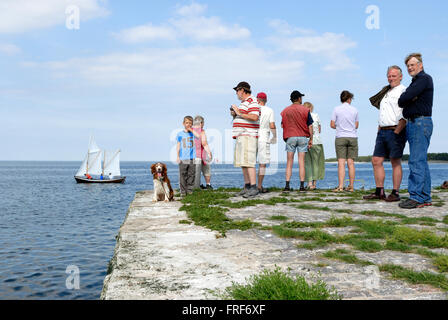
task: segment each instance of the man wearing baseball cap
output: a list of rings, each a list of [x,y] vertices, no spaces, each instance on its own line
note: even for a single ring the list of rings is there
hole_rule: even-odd
[[[305,95],[297,91],[293,91],[290,96],[290,99],[293,104],[286,108],[281,112],[283,133],[283,138],[286,143],[287,158],[286,177],[286,185],[283,191],[291,191],[290,184],[290,180],[292,175],[292,171],[295,151],[297,150],[298,154],[300,185],[300,191],[305,191],[304,182],[305,184],[305,154],[312,145],[313,133],[313,121],[309,109],[302,105],[302,97]]]
[[[264,92],[257,93],[257,100],[260,107],[260,124],[258,138],[258,162],[259,166],[258,177],[258,191],[261,193],[265,193],[269,191],[262,186],[266,170],[266,166],[270,163],[270,144],[276,144],[277,140],[277,136],[273,110],[270,107],[266,106],[267,96]],[[272,137],[270,140],[270,135],[272,132]]]
[[[241,192],[237,194],[246,198],[252,198],[259,194],[256,184],[256,162],[258,142],[259,119],[260,111],[256,98],[251,95],[251,86],[246,82],[240,82],[237,86],[233,88],[236,92],[238,98],[241,102],[240,106],[232,105],[231,110],[234,116],[232,134],[233,138],[236,139],[234,157],[234,166],[242,168],[244,178],[245,186]]]

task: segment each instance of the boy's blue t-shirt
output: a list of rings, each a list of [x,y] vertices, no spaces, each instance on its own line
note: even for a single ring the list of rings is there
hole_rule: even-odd
[[[195,159],[196,151],[194,141],[194,137],[193,133],[182,130],[183,131],[179,132],[176,138],[176,142],[180,142],[180,160],[191,160]]]

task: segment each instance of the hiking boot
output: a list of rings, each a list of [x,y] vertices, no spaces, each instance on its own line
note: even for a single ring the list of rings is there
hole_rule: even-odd
[[[235,196],[244,196],[249,190],[248,188],[244,187],[241,191],[235,194]]]
[[[389,202],[397,202],[401,200],[400,196],[398,194],[394,194],[392,193],[384,199],[386,200],[384,201]]]
[[[383,194],[381,195],[377,195],[376,193],[372,193],[369,195],[363,196],[363,200],[385,200],[386,198],[387,197]],[[393,194],[389,195],[392,196],[392,195]]]
[[[263,188],[258,188],[259,193],[267,193],[270,191],[268,189],[261,187]]]
[[[405,209],[410,209],[421,208],[426,206],[425,203],[420,203],[416,201],[411,199],[408,199],[401,202],[400,201],[399,207]]]
[[[305,187],[300,187],[299,192],[306,192],[307,191]]]
[[[284,186],[286,187],[282,190],[285,192],[293,191],[293,189],[288,186]]]
[[[258,195],[259,193],[259,192],[258,188],[254,187],[256,188],[252,188],[248,189],[248,191],[242,196],[245,198],[252,198]]]

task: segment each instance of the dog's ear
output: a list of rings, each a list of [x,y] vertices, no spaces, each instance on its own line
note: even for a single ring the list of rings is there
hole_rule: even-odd
[[[151,169],[151,173],[154,174],[155,172],[155,168],[156,164],[152,164],[150,168]]]
[[[163,163],[161,163],[163,169],[162,170],[164,175],[166,175],[167,171],[167,166]]]

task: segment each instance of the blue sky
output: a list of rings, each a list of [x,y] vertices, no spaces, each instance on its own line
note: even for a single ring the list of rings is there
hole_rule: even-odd
[[[443,119],[447,119],[448,51],[447,23],[444,16],[448,9],[447,1],[429,1],[430,5],[415,1],[271,1],[198,1],[38,0],[0,0],[0,110],[1,160],[82,160],[91,134],[95,136],[98,146],[111,149],[122,148],[122,160],[169,160],[175,146],[173,136],[181,127],[183,115],[204,115],[217,158],[231,160],[230,118],[228,111],[230,105],[238,102],[232,89],[239,81],[249,81],[255,93],[263,91],[268,94],[269,105],[274,109],[280,137],[280,113],[289,103],[289,93],[297,88],[306,95],[304,100],[312,102],[323,123],[322,132],[326,157],[334,157],[334,132],[329,126],[332,109],[339,104],[339,95],[342,90],[349,90],[355,94],[354,106],[358,108],[360,115],[359,139],[360,155],[372,154],[375,141],[378,113],[367,100],[386,84],[386,68],[395,63],[403,68],[405,75],[402,83],[407,86],[410,82],[403,60],[408,53],[419,52],[423,54],[425,70],[434,78],[435,94],[433,113],[434,131],[429,152],[448,152]],[[370,15],[365,9],[374,4],[379,10],[379,29],[368,29],[365,24]],[[79,9],[79,29],[68,29],[66,22],[73,17],[65,11],[70,4]],[[278,147],[278,160],[285,160],[284,143],[280,140]]]

